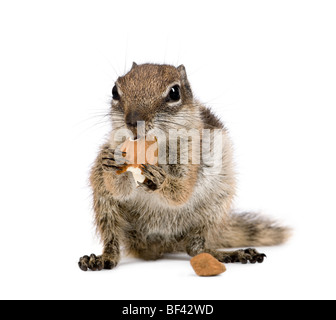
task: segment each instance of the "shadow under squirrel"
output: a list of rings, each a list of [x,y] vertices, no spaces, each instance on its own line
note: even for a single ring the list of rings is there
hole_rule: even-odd
[[[95,226],[104,246],[102,255],[83,256],[78,263],[81,271],[111,269],[118,265],[122,246],[130,254],[148,260],[160,259],[165,253],[186,252],[192,257],[201,253],[209,253],[221,262],[228,263],[235,262],[248,263],[263,262],[265,255],[251,248],[233,251],[223,251],[218,249],[257,246],[265,246],[281,244],[288,238],[289,230],[268,219],[253,213],[233,213],[232,206],[236,186],[232,157],[232,146],[226,129],[220,120],[206,107],[194,98],[183,64],[177,68],[167,65],[144,64],[140,65],[133,63],[132,69],[123,77],[118,78],[112,92],[111,115],[112,129],[109,141],[103,145],[92,169],[90,180],[93,192],[93,206],[95,214]],[[169,129],[198,129],[222,129],[223,146],[220,173],[213,175],[206,173],[207,165],[201,160],[199,164],[163,164],[153,165],[147,164],[142,166],[143,173],[147,179],[137,187],[131,172],[117,173],[123,167],[115,160],[115,150],[120,143],[113,138],[117,129],[127,128],[137,137],[137,121],[144,121],[146,133],[157,128],[168,134]],[[177,148],[177,157],[181,156]],[[169,143],[166,147],[169,153]]]

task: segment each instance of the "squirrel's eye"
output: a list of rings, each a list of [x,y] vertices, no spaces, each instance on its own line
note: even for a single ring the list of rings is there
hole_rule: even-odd
[[[170,91],[168,97],[169,95],[170,100],[175,101],[179,101],[181,97],[180,96],[180,89],[179,85],[176,85],[172,87]]]
[[[112,90],[112,94],[113,100],[120,100],[120,96],[116,85],[115,85]]]

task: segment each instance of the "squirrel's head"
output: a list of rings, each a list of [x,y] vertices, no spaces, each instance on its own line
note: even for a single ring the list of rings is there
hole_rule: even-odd
[[[112,91],[112,120],[114,129],[126,128],[132,131],[135,137],[143,132],[139,132],[138,122],[145,123],[145,133],[156,128],[166,131],[170,129],[179,129],[188,127],[188,122],[192,121],[192,116],[196,108],[193,103],[193,96],[184,66],[174,67],[170,65],[164,65],[148,64],[138,65],[134,62],[132,68],[126,75],[118,78]]]

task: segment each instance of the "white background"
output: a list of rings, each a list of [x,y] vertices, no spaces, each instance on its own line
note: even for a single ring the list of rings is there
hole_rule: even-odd
[[[0,204],[0,299],[314,299],[335,298],[335,242],[336,207],[335,203],[336,159],[335,145],[336,71],[336,6],[334,1],[165,1],[0,1],[0,125],[1,143],[0,176],[1,199]],[[110,128],[109,119],[103,116],[108,112],[112,86],[118,75],[123,75],[131,66],[133,60],[138,63],[153,62],[185,65],[195,94],[202,101],[211,106],[227,125],[235,145],[235,156],[239,178],[236,208],[261,211],[293,227],[294,235],[286,245],[272,248],[259,248],[269,256],[263,265],[227,265],[227,273],[215,278],[200,278],[194,275],[186,255],[171,256],[156,262],[147,262],[125,257],[115,271],[80,272],[77,263],[79,256],[92,253],[101,254],[101,247],[93,229],[88,172],[99,147]]]

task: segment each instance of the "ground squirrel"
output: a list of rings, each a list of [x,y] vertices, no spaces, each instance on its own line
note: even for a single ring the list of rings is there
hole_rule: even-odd
[[[83,271],[92,270],[112,269],[118,264],[122,247],[128,253],[147,260],[153,260],[163,257],[164,253],[185,252],[192,256],[202,253],[209,253],[223,263],[237,262],[246,263],[262,262],[266,256],[249,247],[275,245],[284,242],[288,236],[288,228],[280,226],[272,221],[252,213],[234,213],[232,207],[236,184],[232,158],[232,146],[226,129],[218,117],[213,114],[211,110],[200,103],[194,98],[184,65],[179,66],[148,64],[138,65],[134,62],[131,70],[117,80],[112,91],[111,115],[112,129],[110,137],[101,150],[92,169],[90,181],[93,191],[93,206],[95,214],[95,224],[103,244],[103,254],[98,256],[94,255],[81,257],[78,265]],[[124,164],[117,163],[114,152],[121,143],[114,138],[118,129],[128,129],[135,137],[139,136],[138,122],[144,122],[143,134],[162,132],[168,135],[171,130],[180,130],[182,135],[193,129],[199,132],[200,141],[198,147],[202,146],[206,130],[211,133],[220,130],[221,134],[220,171],[214,172],[203,156],[196,164],[191,161],[192,150],[190,137],[187,137],[189,155],[186,163],[178,162],[182,159],[180,136],[175,153],[177,163],[168,161],[154,165],[147,164],[142,166],[143,173],[147,179],[143,183],[136,185],[130,172],[116,173]],[[174,153],[169,142],[165,141],[164,148],[167,154]],[[218,249],[239,247],[250,248],[233,251],[223,251]],[[210,148],[214,148],[214,140],[209,138]]]

